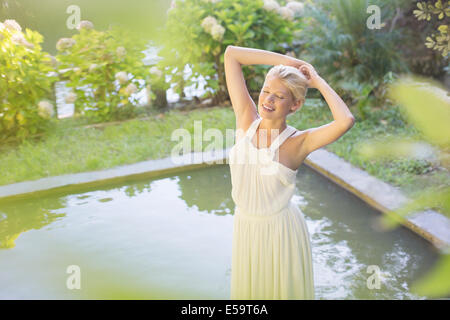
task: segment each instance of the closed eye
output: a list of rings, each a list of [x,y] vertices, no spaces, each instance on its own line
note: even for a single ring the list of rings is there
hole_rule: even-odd
[[[279,97],[277,98],[284,99],[283,97],[276,96]],[[265,93],[270,93],[267,91],[262,91]]]

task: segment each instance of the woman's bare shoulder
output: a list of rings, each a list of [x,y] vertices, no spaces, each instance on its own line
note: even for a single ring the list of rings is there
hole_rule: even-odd
[[[293,161],[296,167],[298,167],[308,155],[303,147],[303,143],[306,137],[308,130],[299,130],[295,128],[295,132],[288,138],[285,144],[285,151]],[[281,149],[283,145],[279,148]]]

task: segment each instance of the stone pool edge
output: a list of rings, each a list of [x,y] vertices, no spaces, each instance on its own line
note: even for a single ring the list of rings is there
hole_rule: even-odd
[[[372,207],[384,214],[399,208],[411,200],[400,189],[389,184],[369,174],[365,171],[353,165],[339,157],[335,154],[323,149],[319,149],[310,154],[305,160],[305,164],[312,169],[331,180],[340,186],[358,197]],[[433,244],[436,249],[441,250],[450,250],[450,219],[441,213],[434,210],[423,210],[407,217],[403,225],[421,236]]]
[[[67,190],[74,187],[93,187],[102,185],[106,183],[115,183],[145,177],[149,178],[191,170],[217,164],[228,164],[228,154],[230,149],[224,149],[220,153],[203,152],[193,153],[181,156],[145,161],[133,164],[120,166],[104,170],[63,175],[16,183],[8,185],[0,186],[0,200],[14,200],[35,195],[41,195],[59,190]],[[304,164],[355,195],[368,204],[382,213],[386,213],[400,207],[409,200],[400,190],[372,176],[332,153],[322,148],[313,152],[305,159]],[[450,248],[450,219],[440,213],[433,210],[425,210],[407,218],[404,226],[410,229],[432,243],[436,249],[441,250]]]

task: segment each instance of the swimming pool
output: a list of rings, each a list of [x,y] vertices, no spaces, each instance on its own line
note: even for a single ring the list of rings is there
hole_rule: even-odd
[[[228,299],[231,267],[231,247],[234,203],[231,198],[231,183],[228,165],[217,165],[151,179],[130,180],[125,183],[55,192],[51,195],[30,197],[23,200],[0,200],[0,299],[68,299],[91,298],[200,299]],[[316,299],[424,299],[409,292],[411,283],[429,270],[439,257],[433,246],[408,229],[402,227],[389,232],[380,232],[372,229],[373,219],[381,214],[347,191],[341,188],[303,164],[297,175],[296,191],[292,200],[303,212],[311,235]],[[78,266],[81,289],[69,289],[67,283],[72,274],[68,272],[69,266]],[[380,289],[370,287],[371,268],[379,268]]]

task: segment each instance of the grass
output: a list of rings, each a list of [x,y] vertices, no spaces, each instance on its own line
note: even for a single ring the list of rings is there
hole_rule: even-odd
[[[77,121],[63,121],[51,130],[44,138],[37,141],[26,140],[18,146],[4,147],[0,149],[0,185],[64,174],[90,171],[104,169],[151,159],[156,159],[170,156],[170,149],[180,142],[171,140],[171,134],[175,129],[183,128],[194,134],[194,120],[202,121],[203,132],[209,128],[216,128],[223,132],[228,128],[233,128],[229,125],[234,123],[234,116],[230,110],[215,107],[206,112],[199,110],[183,113],[174,111],[166,113],[162,119],[154,118],[150,120],[134,120],[102,128],[85,128],[76,126]],[[204,148],[208,145],[204,143]]]
[[[365,160],[359,155],[356,149],[360,144],[372,139],[380,139],[389,136],[424,139],[420,132],[407,122],[397,106],[388,106],[381,108],[372,108],[369,119],[362,121],[357,119],[355,126],[337,141],[324,147],[326,149],[381,180],[398,187],[409,196],[414,196],[415,193],[423,191],[425,187],[448,185],[450,180],[450,174],[445,169],[425,160],[409,159],[400,159],[385,161],[379,159]],[[305,107],[290,123],[300,129],[320,126],[333,120],[332,116],[326,105],[318,103],[316,108],[307,112]]]
[[[178,140],[171,141],[171,135],[175,129],[184,128],[193,136],[194,132],[194,120],[201,121],[203,134],[210,128],[215,128],[221,131],[225,138],[226,129],[235,129],[235,119],[231,107],[216,107],[186,112],[174,111],[166,112],[162,118],[155,117],[145,120],[133,120],[101,128],[83,128],[79,120],[69,119],[59,120],[56,126],[39,140],[25,140],[22,144],[15,146],[3,146],[0,150],[0,185],[4,185],[24,181],[65,174],[99,170],[146,160],[168,157],[173,147],[181,142]],[[354,148],[358,143],[367,139],[380,137],[392,134],[412,137],[420,134],[404,121],[398,109],[391,107],[372,111],[370,119],[356,122],[353,128],[337,141],[324,147],[325,148],[380,179],[399,187],[409,194],[422,190],[425,185],[448,184],[449,178],[448,173],[435,168],[428,162],[407,159],[385,162],[379,160],[363,161]],[[332,121],[332,116],[328,106],[318,99],[310,99],[300,111],[288,118],[288,123],[301,130],[322,125]],[[223,148],[232,146],[233,140],[224,139]],[[212,142],[203,141],[203,151]],[[191,150],[195,150],[192,143]],[[385,122],[384,126],[380,121]]]

